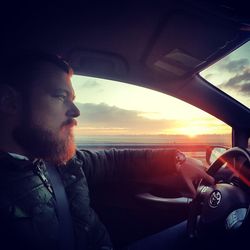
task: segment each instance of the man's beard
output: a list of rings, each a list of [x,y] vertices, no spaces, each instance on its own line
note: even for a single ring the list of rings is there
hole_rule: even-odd
[[[17,143],[27,152],[27,156],[33,158],[40,158],[44,160],[58,165],[66,163],[70,159],[74,156],[75,152],[75,148],[74,138],[72,132],[68,126],[67,128],[67,124],[61,127],[60,131],[54,132],[48,129],[45,129],[40,126],[32,124],[26,124],[19,125],[13,132],[13,136]]]

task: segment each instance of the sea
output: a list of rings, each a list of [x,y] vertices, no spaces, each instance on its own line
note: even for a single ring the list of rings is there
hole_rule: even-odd
[[[231,134],[226,134],[198,135],[193,137],[184,135],[167,135],[162,135],[77,135],[75,138],[76,144],[79,146],[95,147],[96,146],[113,146],[117,145],[124,146],[129,146],[157,145],[162,146],[164,145],[169,146],[178,144],[181,145],[202,145],[200,144],[209,145],[219,145],[230,146],[231,142]]]

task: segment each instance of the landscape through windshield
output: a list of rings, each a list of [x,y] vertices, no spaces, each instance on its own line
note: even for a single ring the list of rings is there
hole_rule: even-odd
[[[99,143],[152,143],[172,143],[217,143],[230,145],[230,139],[231,127],[216,118],[201,110],[193,106],[175,98],[165,94],[145,88],[129,84],[102,79],[74,75],[72,80],[76,95],[76,103],[81,112],[81,116],[78,119],[78,125],[75,132],[77,142],[83,142],[88,144]]]

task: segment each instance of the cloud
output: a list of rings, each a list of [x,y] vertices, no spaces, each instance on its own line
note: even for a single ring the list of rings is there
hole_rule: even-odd
[[[250,91],[250,80],[249,78],[249,82],[244,84],[244,85],[241,86],[241,90],[245,95],[249,95]]]
[[[106,135],[114,134],[118,135],[127,134],[183,134],[193,133],[195,128],[196,132],[198,132],[202,129],[207,128],[208,133],[216,133],[221,126],[221,131],[225,131],[225,124],[210,117],[200,120],[199,118],[186,120],[179,119],[175,120],[161,119],[151,119],[151,112],[147,117],[145,112],[141,112],[136,110],[127,110],[114,106],[110,106],[104,103],[97,104],[91,103],[76,103],[81,112],[81,116],[78,119],[78,125],[75,132],[79,135],[95,135],[99,134]]]
[[[83,80],[84,81],[79,84],[81,84],[81,88],[95,88],[101,86],[99,82],[98,84],[98,81],[94,79],[88,79],[90,78]]]
[[[246,58],[241,58],[243,59],[229,61],[229,62],[224,63],[220,65],[220,69],[223,69],[228,71],[232,73],[238,73],[238,72],[243,70],[247,67],[249,67],[249,60]]]
[[[83,103],[76,103],[82,115],[78,119],[78,127],[97,129],[106,130],[112,129],[119,130],[120,133],[128,131],[136,133],[149,133],[155,132],[160,133],[167,128],[171,128],[177,125],[177,122],[173,120],[164,120],[166,119],[158,120],[150,119],[142,115],[141,111],[131,110],[127,110],[119,108],[115,106],[110,106],[104,103],[97,104],[89,103],[81,104]]]
[[[241,93],[241,94],[245,95],[249,95],[250,89],[250,67],[248,68],[246,68],[242,73],[238,74],[231,78],[226,82],[222,84],[222,88],[223,87],[234,90]]]

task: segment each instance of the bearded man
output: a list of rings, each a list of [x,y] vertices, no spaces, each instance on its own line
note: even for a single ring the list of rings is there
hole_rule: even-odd
[[[207,175],[203,170],[200,162],[185,156],[177,150],[113,150],[95,152],[76,150],[73,135],[73,128],[77,123],[75,119],[80,113],[74,102],[75,94],[71,84],[72,70],[68,64],[58,56],[42,53],[24,53],[11,58],[1,66],[0,99],[0,112],[1,116],[0,131],[1,138],[0,145],[0,178],[0,246],[7,245],[7,249],[69,249],[101,249],[105,250],[113,248],[108,232],[90,205],[88,188],[90,184],[93,189],[100,180],[126,180],[131,181],[142,180],[151,182],[163,181],[165,176],[175,173],[180,174],[190,190],[190,195],[194,196],[196,191],[193,183],[202,178],[209,183],[213,183],[213,178]],[[153,249],[161,249],[155,245]]]

